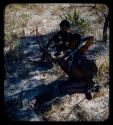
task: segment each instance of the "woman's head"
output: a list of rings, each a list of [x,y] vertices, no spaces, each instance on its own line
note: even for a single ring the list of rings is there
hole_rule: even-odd
[[[60,24],[60,29],[65,32],[68,32],[69,28],[70,30],[70,25],[69,21],[65,20],[62,20]]]

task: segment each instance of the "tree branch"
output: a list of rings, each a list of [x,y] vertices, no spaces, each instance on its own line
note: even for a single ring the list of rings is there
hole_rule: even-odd
[[[103,12],[103,11],[96,7],[96,5],[93,7],[91,8],[96,10],[94,11],[98,11],[97,10],[102,13],[105,18],[108,16]]]

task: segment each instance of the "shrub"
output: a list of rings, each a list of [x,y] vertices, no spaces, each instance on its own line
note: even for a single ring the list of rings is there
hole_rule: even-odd
[[[71,12],[62,13],[64,14],[60,15],[61,19],[63,20],[64,19],[68,20],[73,28],[74,28],[75,32],[79,33],[83,35],[84,35],[86,31],[87,31],[89,27],[87,22],[81,17],[80,18],[80,13],[75,10]]]
[[[16,70],[19,69],[20,70],[19,65],[24,65],[22,64],[23,56],[23,48],[21,44],[20,43],[16,43],[14,48],[14,45],[13,47],[9,47],[11,48],[4,54],[4,58],[5,64],[4,63],[5,73],[5,78],[7,78],[13,75],[14,73],[18,72],[20,72]],[[22,69],[26,71],[26,69],[24,68]]]
[[[104,82],[108,82],[108,78],[107,78],[109,74],[109,65],[108,61],[106,61],[102,63],[98,68],[98,72],[95,78],[95,79],[98,83],[102,82],[106,83]]]

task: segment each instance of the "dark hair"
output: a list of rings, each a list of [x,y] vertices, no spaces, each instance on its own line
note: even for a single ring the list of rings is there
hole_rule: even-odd
[[[70,26],[70,25],[69,21],[65,20],[62,20],[60,24],[60,27],[63,28],[69,28]]]

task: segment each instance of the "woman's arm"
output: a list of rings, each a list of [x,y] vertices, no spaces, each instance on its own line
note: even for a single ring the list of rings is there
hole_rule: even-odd
[[[85,45],[80,48],[80,53],[81,51],[84,55],[86,53],[89,47],[93,44],[94,44],[93,40],[94,42],[94,37],[92,36],[88,36],[90,37],[86,37],[85,40],[87,41]]]

